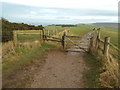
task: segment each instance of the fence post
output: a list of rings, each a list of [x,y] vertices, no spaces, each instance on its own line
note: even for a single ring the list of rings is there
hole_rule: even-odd
[[[93,31],[95,31],[95,28],[93,28]]]
[[[104,49],[103,52],[104,56],[106,56],[107,58],[108,54],[109,48],[110,37],[105,37]]]
[[[62,37],[62,43],[61,41],[62,44],[64,50],[65,48],[65,41],[66,33],[65,31]]]
[[[48,31],[48,37],[49,35],[49,29]]]
[[[68,31],[66,29],[66,35],[68,35]]]
[[[42,40],[42,31],[40,29],[40,43]]]
[[[48,35],[48,30],[46,30],[45,33],[45,35]]]
[[[89,52],[92,53],[93,46],[94,38],[95,37],[91,37],[90,40]]]
[[[54,34],[54,29],[53,31],[53,36]]]
[[[55,29],[56,33],[57,35],[57,29]]]
[[[100,28],[96,29],[98,30],[96,41],[96,49],[98,49],[99,45],[100,33]]]
[[[16,31],[13,31],[13,43],[16,47],[17,41],[17,36]]]
[[[43,29],[42,32],[42,40],[45,41],[45,29]]]

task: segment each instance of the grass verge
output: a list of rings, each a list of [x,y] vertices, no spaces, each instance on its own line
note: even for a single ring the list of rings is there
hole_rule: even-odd
[[[84,57],[89,68],[90,69],[86,72],[85,73],[84,77],[85,79],[85,83],[87,87],[88,85],[88,88],[100,88],[99,81],[98,80],[100,76],[100,71],[98,70],[102,67],[102,63],[100,63],[97,59],[96,61],[95,57],[87,53],[84,55]]]
[[[52,45],[48,44],[44,44],[40,47],[39,47],[32,49],[28,49],[20,48],[16,47],[15,49],[17,53],[17,54],[10,57],[6,60],[5,61],[2,66],[3,68],[3,87],[20,87],[26,83],[26,81],[30,80],[29,79],[29,75],[28,76],[24,74],[26,73],[26,72],[30,70],[31,72],[30,68],[34,65],[34,66],[41,65],[41,64],[38,63],[42,63],[43,64],[45,61],[46,56],[47,58],[47,53],[50,49],[51,50],[56,48]],[[28,68],[27,69],[26,71],[25,68],[27,67],[30,67]],[[26,74],[32,74],[30,72]],[[16,75],[18,73],[21,75]],[[35,65],[33,64],[37,64],[38,65]],[[21,70],[21,74],[20,72]]]

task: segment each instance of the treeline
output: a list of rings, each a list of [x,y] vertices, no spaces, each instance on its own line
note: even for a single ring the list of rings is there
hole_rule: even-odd
[[[65,24],[56,24],[58,25],[52,24],[55,26],[67,27],[77,27],[77,25]],[[51,26],[50,24],[49,26]]]
[[[2,42],[6,42],[12,40],[13,40],[13,30],[43,30],[44,27],[41,25],[36,26],[34,25],[30,25],[22,23],[12,23],[7,20],[3,18],[1,19],[2,25]]]

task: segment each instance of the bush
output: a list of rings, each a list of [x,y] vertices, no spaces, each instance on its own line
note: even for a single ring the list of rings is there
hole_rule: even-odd
[[[2,25],[2,42],[7,42],[13,40],[13,30],[43,30],[44,27],[41,25],[36,26],[34,25],[30,25],[22,23],[12,23],[7,20],[3,18],[1,19]]]

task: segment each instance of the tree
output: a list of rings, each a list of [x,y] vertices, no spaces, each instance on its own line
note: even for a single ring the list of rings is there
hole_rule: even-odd
[[[13,32],[12,34],[13,29],[12,31],[12,26],[10,22],[3,18],[2,19],[2,42],[6,42],[12,40]]]
[[[12,23],[7,20],[4,18],[1,19],[2,25],[2,42],[6,42],[12,40],[13,40],[13,30],[43,30],[44,27],[41,25],[36,26],[34,25],[30,25],[22,23]]]

